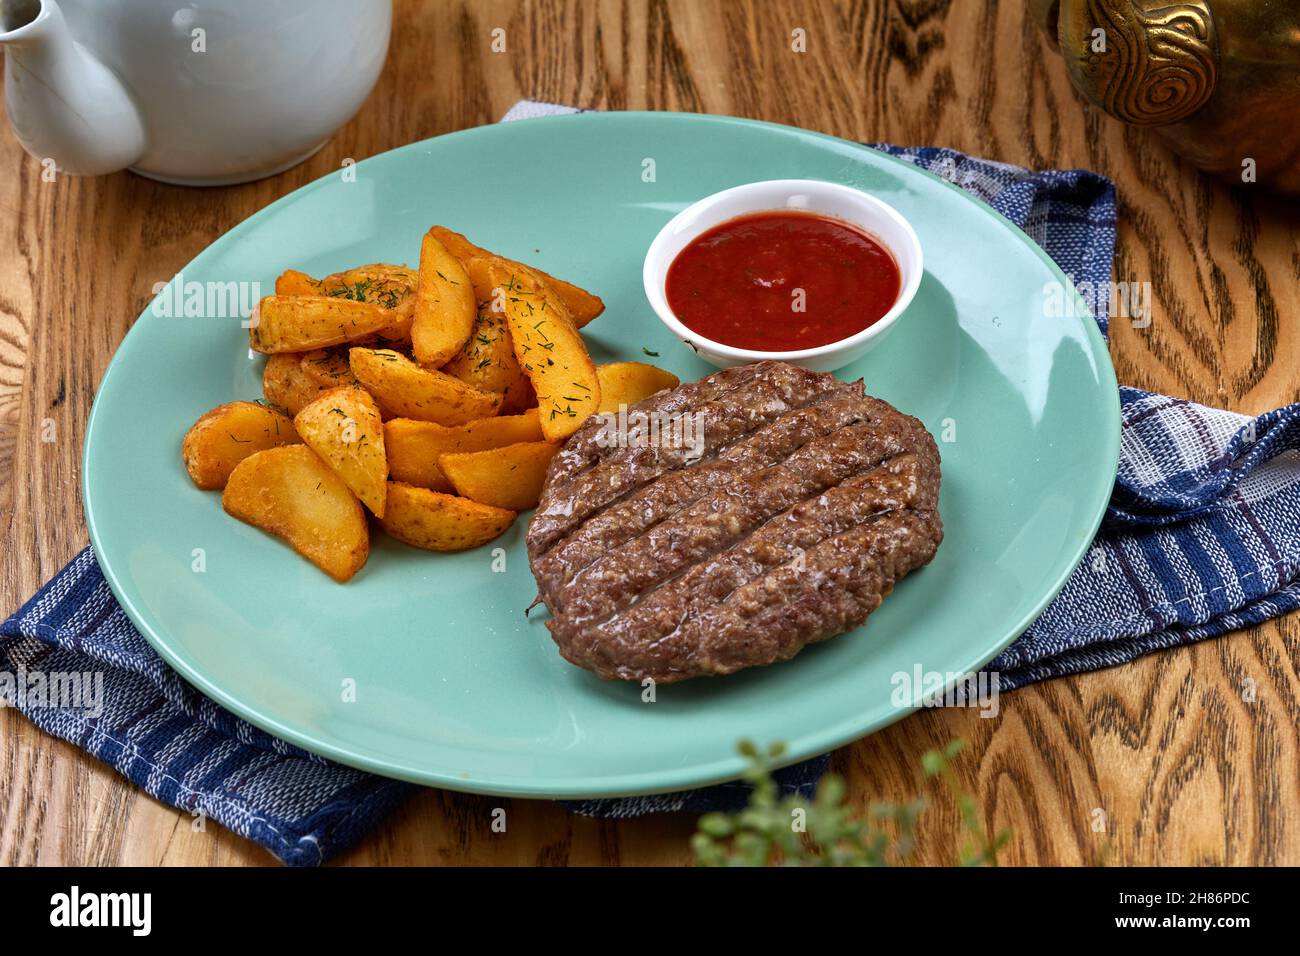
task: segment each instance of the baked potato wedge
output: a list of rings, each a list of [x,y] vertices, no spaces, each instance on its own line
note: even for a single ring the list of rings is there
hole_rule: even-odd
[[[249,329],[250,345],[254,351],[266,353],[300,352],[357,341],[390,328],[396,320],[394,311],[373,303],[326,295],[273,295],[262,298]]]
[[[348,581],[365,563],[369,553],[369,533],[362,505],[340,476],[307,445],[297,444],[268,449],[245,458],[231,473],[222,496],[223,509],[234,517],[285,540],[291,547],[337,581]]]
[[[279,296],[298,295],[320,295],[320,281],[299,270],[289,269],[277,277],[275,284],[275,294]]]
[[[276,278],[275,291],[277,295],[328,295],[375,303],[394,310],[401,300],[415,291],[418,275],[417,271],[405,266],[381,263],[373,263],[330,274],[321,279],[317,279],[299,270],[289,269]]]
[[[621,404],[629,406],[662,390],[676,387],[679,383],[678,377],[667,371],[646,363],[629,361],[603,364],[596,368],[601,388],[601,393],[598,412],[617,412]]]
[[[550,461],[559,448],[559,444],[547,442],[524,442],[486,450],[441,454],[438,459],[438,466],[458,494],[478,503],[516,511],[526,510],[537,505]]]
[[[301,439],[336,472],[366,507],[378,517],[383,517],[388,473],[383,424],[378,407],[369,393],[358,387],[345,386],[324,391],[297,413],[292,423]]]
[[[412,546],[433,551],[459,551],[478,547],[496,538],[508,528],[515,518],[515,512],[485,505],[462,498],[397,482],[390,482],[387,496],[388,506],[380,524],[394,538]]]
[[[263,393],[266,401],[285,410],[291,416],[295,415],[322,390],[327,386],[321,384],[308,375],[302,364],[303,355],[299,353],[279,353],[268,357],[263,374]]]
[[[330,388],[356,385],[357,381],[351,370],[348,355],[345,349],[332,348],[316,350],[302,354],[301,359],[302,368],[307,377],[321,387]]]
[[[415,292],[418,281],[418,272],[406,266],[382,263],[371,263],[328,275],[319,281],[319,294],[335,296],[374,303],[390,309],[397,309],[401,302]]]
[[[380,263],[373,263],[326,276],[319,282],[320,294],[374,304],[386,309],[391,313],[390,325],[375,332],[377,337],[388,342],[406,344],[410,343],[418,273],[409,267]]]
[[[519,415],[505,415],[477,420],[458,426],[448,426],[405,418],[393,418],[384,424],[385,445],[391,480],[442,492],[452,492],[452,486],[437,465],[439,456],[447,453],[479,451],[524,442],[541,442],[542,434],[536,408]]]
[[[568,437],[596,410],[600,402],[600,382],[584,342],[563,305],[526,272],[498,263],[490,267],[494,288],[501,290],[506,319],[517,361],[530,380],[537,396],[541,426],[546,441],[558,441]]]
[[[494,311],[498,314],[503,314],[504,308],[494,309],[494,304],[499,300],[493,293],[493,279],[491,271],[493,265],[504,265],[508,268],[510,264],[500,258],[488,255],[474,255],[461,261],[471,282],[480,313],[487,311]]]
[[[443,372],[423,368],[394,350],[353,347],[348,354],[353,373],[364,388],[372,394],[388,417],[406,417],[448,425],[456,425],[498,414],[502,399],[499,394],[481,391]]]
[[[570,315],[564,302],[553,287],[547,284],[542,273],[527,266],[497,257],[475,257],[466,261],[466,268],[478,298],[480,315],[495,316],[504,316],[507,289],[495,284],[501,277],[503,267],[512,276],[520,277],[519,281],[530,283],[538,287],[548,303],[547,308]]]
[[[190,477],[199,489],[212,490],[224,488],[231,472],[243,459],[256,452],[283,445],[297,443],[300,439],[289,418],[277,410],[253,402],[235,401],[218,406],[202,415],[188,431],[182,442],[182,458]]]
[[[461,351],[442,367],[442,371],[457,378],[482,391],[496,392],[502,395],[501,414],[513,414],[521,412],[532,405],[535,399],[531,384],[519,365],[515,355],[508,327],[503,313],[495,313],[488,309],[480,309],[475,321],[474,329]]]
[[[565,304],[576,326],[582,327],[604,311],[604,303],[599,297],[573,284],[538,270],[533,270],[554,290]],[[478,257],[499,262],[509,267],[519,268],[522,264],[490,252],[474,244],[461,234],[441,226],[434,226],[430,231],[454,256],[463,262]]]
[[[459,352],[469,338],[475,324],[476,304],[473,286],[460,261],[431,233],[422,238],[418,281],[411,332],[412,350],[417,363],[428,368],[439,368]]]

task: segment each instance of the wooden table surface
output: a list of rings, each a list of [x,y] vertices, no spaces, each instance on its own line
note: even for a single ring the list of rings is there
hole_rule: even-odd
[[[1149,138],[1085,107],[1020,2],[953,0],[607,0],[398,0],[390,59],[366,106],[309,163],[260,183],[205,191],[165,186],[128,174],[45,183],[6,125],[0,130],[0,208],[0,613],[9,614],[85,544],[78,461],[92,398],[117,345],[150,298],[150,290],[245,216],[342,163],[441,133],[493,122],[522,97],[611,109],[689,110],[774,120],[858,140],[946,146],[1029,167],[1088,167],[1114,179],[1121,199],[1116,279],[1152,283],[1154,320],[1145,329],[1114,321],[1111,348],[1120,381],[1254,414],[1300,398],[1300,213],[1296,204],[1208,181]],[[980,798],[988,827],[1015,831],[1004,861],[1028,864],[1300,864],[1300,617],[1281,621],[1099,672],[1006,694],[996,720],[956,709],[920,713],[834,755],[858,806],[927,791],[918,756],[957,735],[968,741],[958,775]],[[37,731],[14,711],[0,711],[0,864],[269,864],[269,854],[215,825],[193,833],[190,815],[159,804],[80,751]],[[425,791],[342,860],[359,864],[682,864],[694,820],[684,815],[619,822],[580,819],[553,805]],[[927,817],[916,859],[949,862],[960,831],[956,813],[941,801]],[[509,806],[509,832],[494,835],[489,814],[497,805]],[[495,27],[507,30],[507,53],[489,51]],[[794,29],[806,30],[807,53],[790,50]],[[1246,677],[1258,686],[1254,703],[1241,699]],[[49,419],[56,441],[40,440]]]

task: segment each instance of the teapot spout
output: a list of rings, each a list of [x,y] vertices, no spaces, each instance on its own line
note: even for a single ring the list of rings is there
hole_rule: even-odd
[[[145,152],[146,138],[140,114],[130,95],[116,75],[73,38],[55,0],[0,0],[0,44],[5,46],[5,104],[17,138],[30,155],[65,172],[77,175],[98,175],[117,171],[135,164]]]

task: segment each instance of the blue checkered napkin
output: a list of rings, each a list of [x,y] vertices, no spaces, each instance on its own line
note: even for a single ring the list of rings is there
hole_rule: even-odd
[[[1032,627],[988,666],[999,673],[1001,690],[1044,679],[1119,664],[1151,652],[1249,627],[1300,607],[1300,403],[1253,418],[1123,386],[1121,455],[1117,480],[1104,526],[1082,564]]]
[[[1183,644],[1266,620],[1300,605],[1300,587],[1292,583],[1300,553],[1300,407],[1293,406],[1253,419],[1123,388],[1124,429],[1120,471],[1106,526],[1085,561],[1039,620],[992,664],[1005,688],[1123,662],[1160,648]],[[321,862],[362,835],[415,788],[332,764],[268,736],[226,712],[193,690],[161,661],[117,606],[88,547],[0,628],[0,675],[102,672],[102,698],[92,712],[42,703],[30,690],[16,701],[37,726],[86,749],[168,804],[201,812],[295,865]],[[1114,192],[1107,180],[1086,172],[1031,172],[945,150],[880,148],[937,173],[990,203],[1034,238],[1077,283],[1108,281],[1114,240]],[[732,784],[683,793],[569,804],[578,813],[625,818],[655,811],[731,809],[745,801],[744,787]],[[808,793],[827,766],[825,755],[781,771],[782,789]],[[540,104],[519,104],[505,119],[572,110]]]
[[[0,698],[21,710],[36,726],[81,748],[110,765],[161,801],[210,819],[262,845],[288,864],[315,865],[362,836],[415,789],[411,786],[331,763],[259,731],[201,695],[169,668],[132,625],[111,592],[88,546],[0,628],[0,674],[9,677],[0,687]]]

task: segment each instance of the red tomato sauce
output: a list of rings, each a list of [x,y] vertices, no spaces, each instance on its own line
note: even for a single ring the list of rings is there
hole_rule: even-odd
[[[791,351],[829,344],[857,334],[881,318],[896,302],[901,286],[901,273],[891,253],[876,239],[845,221],[807,212],[778,210],[741,216],[723,223],[698,236],[679,253],[668,270],[665,291],[669,307],[684,325],[710,340],[734,347],[760,351]]]

